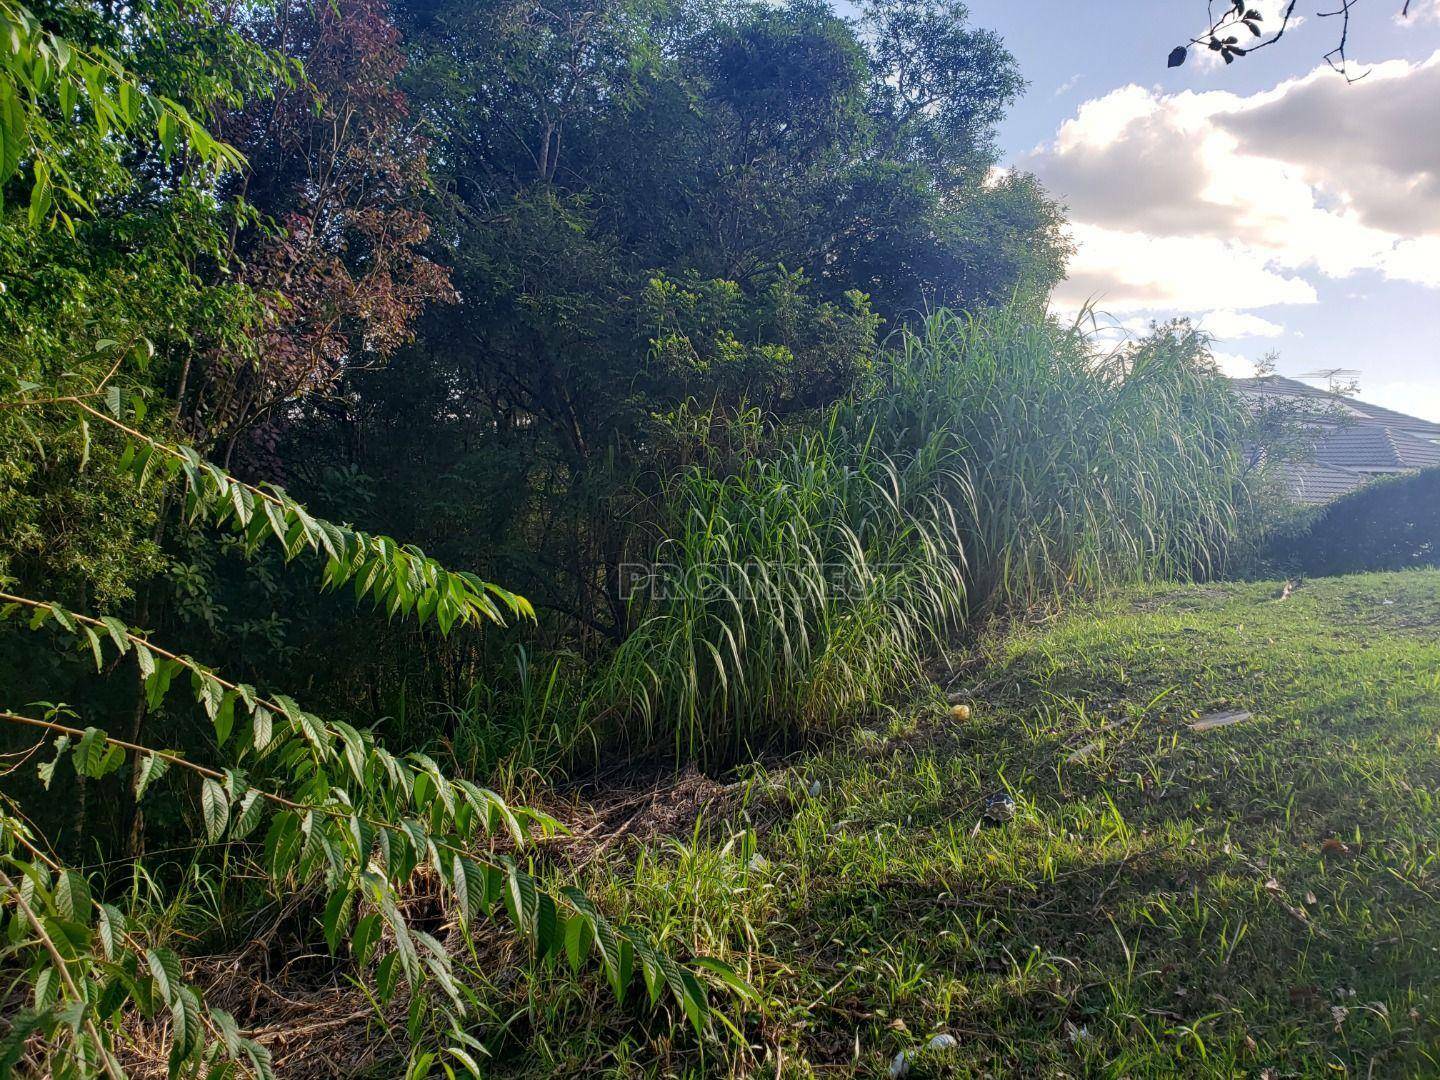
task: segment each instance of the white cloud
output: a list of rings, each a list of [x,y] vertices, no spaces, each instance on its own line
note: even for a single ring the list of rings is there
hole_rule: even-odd
[[[1318,300],[1314,287],[1298,275],[1274,268],[1264,256],[1245,246],[1209,236],[1162,236],[1077,223],[1070,230],[1077,249],[1068,278],[1055,293],[1055,306],[1071,310],[1089,302],[1111,313],[1230,310],[1286,304],[1310,304]]]
[[[1440,288],[1440,236],[1430,235],[1400,242],[1384,259],[1383,268],[1388,277],[1413,282],[1433,288]]]
[[[1264,337],[1269,338],[1281,336],[1285,330],[1284,326],[1253,314],[1228,310],[1211,311],[1203,317],[1199,325],[1218,340],[1249,337]]]
[[[1253,377],[1256,373],[1255,360],[1240,354],[1216,350],[1212,354],[1215,360],[1224,374],[1231,377],[1240,378]]]
[[[1075,88],[1078,83],[1082,80],[1083,75],[1077,73],[1065,81],[1056,88],[1053,96],[1058,97],[1062,96]]]
[[[1408,7],[1408,14],[1404,11],[1397,12],[1394,17],[1395,22],[1403,26],[1417,22],[1424,23],[1440,23],[1440,0],[1412,0]]]
[[[1344,278],[1368,269],[1391,279],[1440,288],[1440,58],[1440,51],[1422,63],[1395,61],[1374,66],[1368,79],[1352,85],[1325,68],[1248,97],[1224,91],[1168,93],[1131,84],[1084,103],[1052,140],[1020,161],[1069,206],[1077,250],[1069,279],[1056,296],[1056,306],[1072,309],[1090,298],[1116,313],[1208,313],[1218,336],[1275,336],[1277,324],[1246,313],[1272,305],[1315,303],[1317,278]]]

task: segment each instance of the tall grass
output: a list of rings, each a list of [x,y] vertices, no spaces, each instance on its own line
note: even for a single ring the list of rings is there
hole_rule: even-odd
[[[940,430],[952,437],[970,483],[953,504],[962,516],[973,602],[1011,606],[1122,581],[1206,576],[1217,572],[1247,519],[1249,492],[1242,447],[1251,421],[1243,402],[1214,371],[1206,339],[1184,324],[1158,328],[1145,339],[1111,352],[1098,348],[1079,322],[1067,327],[1014,309],[973,317],[942,311],[902,338],[894,353],[888,389],[854,409],[855,419],[896,439],[924,445]]]
[[[625,733],[644,745],[671,738],[679,758],[732,757],[780,729],[804,729],[832,721],[847,711],[875,704],[901,680],[914,675],[927,649],[962,620],[965,608],[964,554],[953,506],[940,493],[964,482],[938,436],[917,453],[891,459],[872,441],[853,444],[838,424],[821,431],[796,434],[767,459],[748,461],[733,475],[717,475],[706,467],[691,467],[667,485],[666,500],[676,525],[657,550],[656,592],[646,599],[650,610],[599,675],[589,696],[593,717],[617,720]]]
[[[677,759],[731,760],[781,734],[819,728],[877,705],[918,672],[922,659],[980,608],[1013,607],[1120,582],[1213,574],[1242,525],[1248,497],[1242,451],[1249,413],[1209,363],[1205,340],[1183,326],[1162,328],[1134,346],[1106,353],[1080,330],[1015,310],[970,317],[941,312],[898,339],[880,385],[812,425],[768,433],[764,453],[728,465],[704,454],[664,483],[654,587],[632,598],[633,630],[611,655],[561,684],[524,679],[525,694],[504,699],[519,708],[526,747],[543,731],[568,758],[624,744],[634,751],[669,748]]]

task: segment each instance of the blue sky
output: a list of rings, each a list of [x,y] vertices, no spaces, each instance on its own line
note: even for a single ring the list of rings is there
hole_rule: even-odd
[[[1329,368],[1358,369],[1362,397],[1440,421],[1440,0],[1412,0],[1410,19],[1398,19],[1403,0],[1373,0],[1357,10],[1349,39],[1354,73],[1371,72],[1353,85],[1323,67],[1323,55],[1337,40],[1339,20],[1316,17],[1329,0],[1299,0],[1300,20],[1280,43],[1227,67],[1204,55],[1173,71],[1164,65],[1169,49],[1204,28],[1203,0],[1120,6],[1093,0],[969,0],[973,24],[997,30],[1017,57],[1030,86],[999,132],[1006,163],[1036,173],[1069,208],[1079,251],[1055,305],[1065,310],[1093,298],[1117,330],[1140,331],[1152,319],[1189,314],[1216,335],[1216,354],[1231,373],[1247,373],[1252,360],[1276,350],[1282,374]],[[1273,21],[1285,0],[1255,0]]]

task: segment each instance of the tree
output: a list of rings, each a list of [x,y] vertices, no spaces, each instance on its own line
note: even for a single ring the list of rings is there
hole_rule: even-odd
[[[423,868],[468,941],[478,922],[503,914],[543,969],[564,954],[575,969],[594,953],[617,996],[641,975],[653,1005],[666,999],[702,1034],[711,1018],[703,972],[739,986],[730,969],[707,961],[683,968],[636,930],[611,925],[580,891],[547,894],[515,859],[533,831],[554,832],[558,823],[445,771],[423,754],[395,755],[346,721],[320,718],[287,696],[227,677],[105,609],[22,591],[9,574],[0,581],[0,619],[8,636],[26,626],[91,661],[100,680],[133,677],[151,710],[183,688],[206,720],[186,740],[200,752],[117,737],[69,704],[16,700],[17,683],[6,680],[0,725],[43,739],[5,764],[0,802],[0,921],[4,921],[7,1009],[0,1037],[0,1074],[122,1077],[134,1027],[158,1016],[170,1074],[274,1076],[268,1051],[187,978],[172,921],[66,860],[37,823],[37,805],[62,802],[52,784],[115,783],[124,770],[137,800],[164,790],[166,775],[189,785],[193,847],[280,897],[312,899],[309,928],[334,951],[344,948],[381,1002],[404,986],[413,996],[412,1022],[438,1016],[448,1057],[473,1074],[475,1042],[458,1022],[468,1009],[445,947],[399,905]],[[274,546],[288,559],[320,556],[324,588],[352,590],[384,611],[439,631],[534,615],[526,601],[467,572],[453,572],[411,546],[315,517],[276,485],[243,483],[173,437],[175,410],[155,409],[154,346],[139,330],[95,341],[93,323],[56,325],[38,358],[25,348],[41,296],[29,296],[0,357],[0,431],[6,467],[23,453],[38,460],[47,483],[61,487],[103,457],[102,504],[149,506],[155,520],[177,507],[191,526],[229,534],[246,555]],[[25,211],[10,210],[2,227],[16,276],[34,281],[45,238],[62,226],[85,257],[90,216],[115,227],[118,214],[101,198],[144,184],[147,152],[178,161],[174,184],[212,190],[219,171],[241,161],[176,101],[153,91],[163,73],[125,65],[92,40],[72,42],[7,1],[0,44],[0,145],[7,155],[5,180],[29,182]],[[39,766],[32,801],[15,792],[12,776],[48,743],[53,755]],[[97,547],[135,544],[91,522]],[[113,309],[81,298],[81,312],[110,317]],[[10,497],[33,488],[34,475],[21,471]],[[79,566],[80,597],[94,574]],[[263,846],[242,843],[265,825]],[[183,22],[205,14],[169,10]],[[5,534],[26,525],[6,517]]]
[[[410,116],[407,99],[397,83],[406,59],[385,0],[349,0],[324,5],[288,0],[247,10],[239,29],[267,50],[298,62],[298,74],[282,71],[266,95],[223,117],[220,131],[245,154],[246,164],[229,194],[247,208],[250,223],[234,238],[229,270],[260,297],[264,313],[243,354],[217,349],[187,392],[183,407],[190,430],[203,442],[221,445],[227,462],[240,435],[301,395],[323,395],[335,385],[344,369],[383,363],[409,339],[413,322],[428,303],[454,301],[448,271],[423,252],[432,227],[422,201],[428,190],[428,141]]]
[[[662,417],[692,397],[703,407],[752,404],[792,421],[856,390],[870,374],[877,336],[932,304],[978,308],[1023,293],[1039,296],[1060,276],[1064,255],[1057,208],[1030,178],[994,173],[993,126],[1022,84],[995,35],[968,28],[963,6],[937,0],[884,2],[855,24],[817,3],[616,3],[609,0],[437,2],[400,4],[396,16],[411,42],[405,90],[433,138],[435,259],[451,267],[460,304],[430,310],[388,370],[346,376],[338,415],[313,406],[291,427],[285,453],[295,460],[333,460],[337,451],[375,482],[371,507],[410,521],[430,549],[513,580],[589,643],[611,643],[625,632],[627,618],[615,571],[630,544],[648,543],[647,504],[668,465],[655,457]],[[437,478],[416,501],[415,473]]]

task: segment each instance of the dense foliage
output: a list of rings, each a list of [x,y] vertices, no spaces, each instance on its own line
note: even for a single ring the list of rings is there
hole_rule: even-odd
[[[736,761],[800,730],[825,728],[877,705],[918,673],[920,661],[952,632],[984,613],[1042,603],[1121,582],[1201,578],[1217,573],[1247,528],[1261,474],[1251,470],[1242,449],[1252,414],[1217,374],[1204,339],[1184,325],[1166,327],[1114,353],[1101,350],[1081,332],[1017,307],[966,318],[941,310],[880,354],[881,380],[808,426],[779,425],[756,411],[727,414],[683,412],[672,419],[682,433],[705,432],[706,453],[664,483],[651,556],[625,567],[630,632],[619,646],[593,667],[568,665],[565,658],[526,656],[527,676],[507,694],[491,687],[468,702],[462,727],[484,731],[491,750],[539,762],[624,745],[632,752],[662,748],[679,760]]]
[[[1272,557],[1277,564],[1315,577],[1440,565],[1440,467],[1417,473],[1375,481],[1329,504],[1312,516],[1302,529],[1276,540]]]
[[[475,1023],[497,963],[535,975],[594,956],[616,996],[643,980],[650,1004],[690,1023],[696,1048],[741,1033],[711,1006],[706,986],[750,992],[694,940],[614,925],[580,893],[538,889],[530,833],[554,834],[554,820],[510,804],[550,773],[618,752],[716,764],[880,704],[974,614],[1130,579],[1213,573],[1243,523],[1254,477],[1240,451],[1249,422],[1194,333],[1170,326],[1113,355],[1043,313],[1066,256],[1059,210],[1028,176],[996,170],[992,129],[1023,85],[1011,57],[952,0],[870,0],[845,19],[820,2],[357,0],[256,3],[0,3],[0,720],[0,894],[7,930],[0,1066],[84,1076],[168,1057],[170,1072],[267,1073],[262,1011],[227,1014],[197,977],[200,957],[255,940],[327,948],[380,1014],[405,989],[409,1073],[478,1068]],[[495,913],[529,945],[494,958]]]

